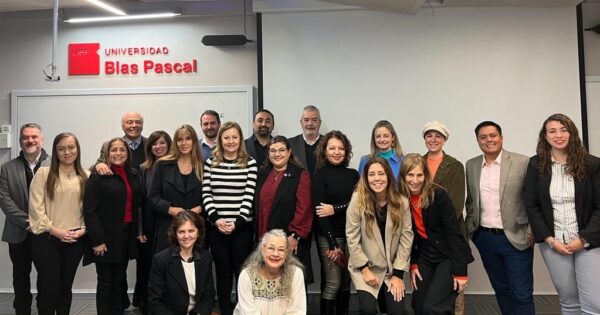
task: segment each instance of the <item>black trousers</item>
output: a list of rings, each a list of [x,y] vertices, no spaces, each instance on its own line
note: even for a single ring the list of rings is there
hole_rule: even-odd
[[[27,315],[31,314],[31,308],[32,300],[30,275],[31,273],[33,260],[32,259],[32,235],[28,233],[26,239],[20,243],[9,243],[8,245],[10,258],[12,263],[13,287],[15,295],[14,298],[13,305],[16,315]]]
[[[252,241],[253,237],[252,228],[249,226],[245,226],[228,235],[220,233],[217,228],[211,225],[207,225],[207,232],[216,272],[217,294],[219,305],[221,315],[231,315],[235,304],[231,300],[231,296],[234,274],[237,280],[242,265],[252,249],[253,245]]]
[[[377,299],[375,299],[371,293],[361,290],[357,290],[357,295],[359,307],[359,315],[374,315],[378,314],[378,305],[381,312],[390,315],[400,315],[407,314],[405,298],[398,302],[394,301],[393,296],[388,290],[387,286],[384,282],[379,291]]]
[[[53,314],[65,315],[69,315],[72,298],[72,286],[76,272],[84,252],[84,241],[81,239],[75,243],[65,243],[47,233],[33,236],[32,243],[32,254],[34,264],[38,273],[37,290],[38,288],[37,303],[38,313],[42,315],[55,315]]]
[[[97,284],[96,297],[97,315],[122,315],[124,311],[129,305],[129,300],[127,294],[127,277],[126,273],[129,259],[129,244],[132,226],[131,224],[124,224],[121,242],[123,244],[120,256],[120,261],[112,262],[108,262],[96,261]]]
[[[427,314],[427,315],[440,314],[454,314],[455,308],[455,301],[457,293],[453,288],[452,264],[449,258],[444,255],[428,240],[421,240],[420,246],[421,250],[417,262],[422,281],[417,279],[417,290],[413,291],[412,296],[411,303],[416,315]]]
[[[150,271],[153,254],[153,248],[150,239],[145,243],[138,243],[138,257],[136,261],[136,281],[133,298],[133,304],[140,306],[143,314],[147,314],[147,304],[148,302],[147,291]]]

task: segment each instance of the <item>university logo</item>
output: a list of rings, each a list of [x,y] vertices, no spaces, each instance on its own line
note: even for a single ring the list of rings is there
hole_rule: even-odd
[[[68,51],[69,55],[68,60],[68,67],[69,75],[100,75],[100,57],[98,53],[100,47],[100,43],[73,43],[68,45]]]

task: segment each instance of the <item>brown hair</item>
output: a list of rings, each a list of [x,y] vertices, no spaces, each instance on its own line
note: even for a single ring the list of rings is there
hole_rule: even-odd
[[[402,211],[407,211],[407,205],[405,205],[400,194],[395,188],[396,182],[391,168],[386,160],[378,157],[368,159],[365,165],[364,171],[361,175],[356,190],[358,208],[362,209],[366,222],[367,231],[366,231],[368,238],[373,238],[374,236],[371,226],[376,219],[377,203],[377,199],[368,182],[368,178],[369,168],[375,164],[381,164],[384,170],[388,181],[386,191],[385,191],[388,210],[392,219],[394,234],[399,232],[403,215]]]
[[[107,147],[106,156],[106,163],[110,168],[111,166],[110,157],[109,159],[110,150],[113,146],[115,143],[119,142],[123,144],[126,149],[127,153],[126,164],[127,167],[133,167],[130,165],[131,159],[131,152],[128,143],[123,138],[119,137],[115,137],[115,138],[110,139]]]
[[[170,243],[174,246],[179,246],[177,235],[177,229],[187,222],[191,222],[198,230],[198,237],[194,245],[200,248],[204,246],[205,233],[205,229],[204,220],[200,215],[188,210],[184,210],[179,212],[176,216],[172,218],[171,225],[167,233],[167,238]]]
[[[563,125],[566,128],[570,135],[566,149],[567,156],[566,173],[577,179],[581,180],[585,178],[587,170],[587,151],[580,138],[578,130],[574,122],[567,116],[559,113],[558,113],[550,116],[545,120],[539,133],[538,141],[536,151],[539,158],[538,172],[540,176],[544,176],[550,173],[552,164],[551,151],[551,147],[546,138],[546,125],[552,121],[556,121]]]
[[[169,134],[164,131],[160,130],[152,132],[148,138],[145,149],[145,153],[146,159],[144,163],[140,167],[141,169],[148,170],[152,170],[157,159],[157,157],[152,153],[152,147],[162,136],[167,144],[167,153],[169,152],[172,145],[172,140]]]
[[[326,165],[327,159],[326,154],[328,143],[330,139],[336,139],[342,142],[345,150],[345,155],[341,165],[347,168],[351,159],[353,154],[352,151],[352,146],[349,140],[345,134],[338,130],[333,130],[325,134],[323,138],[319,143],[316,149],[315,153],[317,161],[317,167],[320,168]]]
[[[51,162],[45,188],[49,200],[53,200],[56,187],[58,186],[59,170],[59,164],[57,146],[59,142],[68,137],[72,137],[75,142],[77,150],[77,156],[74,163],[75,172],[79,179],[80,193],[80,201],[82,201],[84,195],[86,182],[89,177],[81,165],[81,158],[80,145],[78,139],[73,133],[68,132],[64,132],[57,135],[54,139],[52,147],[52,151]]]

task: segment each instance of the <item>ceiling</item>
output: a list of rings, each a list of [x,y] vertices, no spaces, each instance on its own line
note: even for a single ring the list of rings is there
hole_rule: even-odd
[[[362,7],[378,10],[412,14],[416,13],[421,7],[433,5],[442,6],[522,6],[526,7],[537,6],[574,6],[582,2],[582,0],[321,0],[320,2],[326,2],[349,6]],[[244,11],[244,3],[246,7],[246,13],[252,13],[252,0],[169,0],[105,0],[105,2],[110,3],[130,13],[138,13],[168,9],[180,11],[184,15],[207,15],[211,16],[230,15],[241,15]],[[46,11],[52,9],[54,5],[54,0],[0,0],[0,14],[13,12]],[[63,13],[76,14],[92,12],[104,12],[84,0],[59,0],[59,6]],[[300,3],[315,0],[276,0],[283,2],[293,2]],[[600,0],[584,0],[583,2],[600,3]]]

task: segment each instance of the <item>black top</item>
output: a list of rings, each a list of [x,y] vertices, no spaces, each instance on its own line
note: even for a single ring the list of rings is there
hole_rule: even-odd
[[[129,149],[131,153],[131,162],[130,162],[132,167],[139,171],[140,169],[140,165],[146,161],[144,142],[143,142],[139,144],[135,150],[134,150],[130,148]]]
[[[256,160],[259,170],[263,165],[265,161],[268,157],[268,150],[267,146],[262,146],[254,134],[251,137],[245,140],[245,144],[248,154]]]
[[[317,234],[323,236],[328,236],[330,231],[333,239],[328,237],[330,249],[338,246],[334,238],[346,238],[345,237],[346,211],[354,189],[359,179],[358,171],[342,166],[335,166],[328,163],[323,167],[317,170],[313,183],[313,199],[314,205],[313,209],[321,203],[330,204],[334,207],[334,215],[332,216],[321,218],[315,215],[318,223]]]
[[[306,160],[307,164],[306,166],[312,179],[314,178],[316,162],[316,157],[315,152],[318,142],[316,142],[312,145],[309,145],[305,140],[304,142],[304,147],[306,155]]]
[[[83,204],[84,219],[91,246],[97,246],[105,243],[108,251],[102,256],[93,256],[87,257],[96,262],[105,262],[110,263],[121,262],[127,258],[131,259],[136,258],[137,252],[136,227],[130,230],[130,235],[124,235],[123,220],[127,198],[127,189],[123,180],[118,174],[101,176],[93,172],[86,183]],[[132,168],[126,168],[129,183],[132,190],[134,223],[137,223],[137,208],[141,199],[141,178],[136,170]],[[128,257],[121,257],[124,252],[128,253]],[[122,250],[127,247],[127,251]]]

